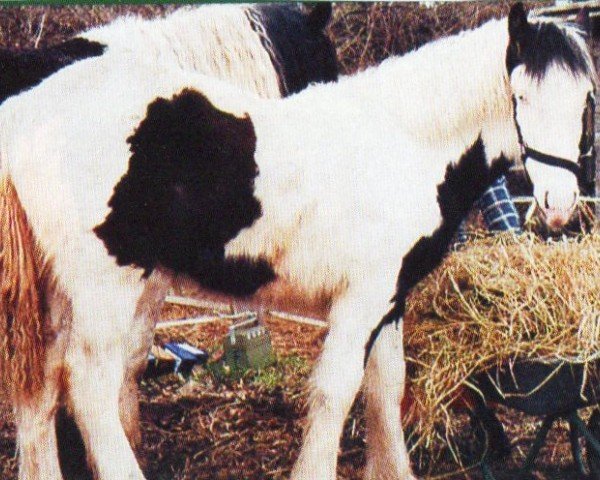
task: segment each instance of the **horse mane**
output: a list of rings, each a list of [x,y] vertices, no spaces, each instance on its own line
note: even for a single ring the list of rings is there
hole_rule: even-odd
[[[44,368],[47,332],[44,291],[47,282],[49,269],[35,238],[15,189],[9,178],[5,177],[0,180],[0,300],[2,307],[0,311],[0,377],[12,398],[21,402],[29,400],[41,390],[44,380]]]
[[[380,64],[353,75],[342,77],[336,86],[340,98],[362,96],[365,104],[378,101],[382,96],[391,100],[386,106],[397,129],[421,144],[434,145],[443,151],[454,150],[448,159],[457,159],[482,132],[483,123],[497,129],[486,137],[504,135],[502,147],[514,144],[510,150],[503,149],[511,158],[519,155],[513,130],[511,94],[507,64],[509,37],[507,18],[491,20],[478,27],[436,40],[402,56],[390,57]],[[535,19],[531,27],[537,32],[535,46],[544,41],[551,47],[557,42],[558,46],[551,52],[537,48],[530,53],[531,63],[530,70],[540,72],[555,61],[577,74],[583,74],[596,84],[596,74],[583,32],[577,26]],[[319,85],[306,90],[320,90],[327,87]]]
[[[245,91],[256,92],[259,96],[267,98],[279,98],[281,94],[279,82],[270,57],[261,43],[259,35],[250,28],[241,27],[248,24],[246,13],[247,5],[205,5],[198,7],[183,7],[164,17],[155,18],[150,20],[131,16],[120,18],[108,25],[89,30],[79,36],[88,40],[109,45],[105,55],[118,55],[123,52],[129,55],[142,56],[149,59],[160,58],[161,62],[170,61],[175,68],[197,71],[232,83]],[[217,57],[213,53],[217,51],[223,53]]]
[[[572,48],[576,48],[582,63],[581,73],[589,78],[593,83],[596,89],[599,83],[598,75],[595,63],[588,46],[589,34],[587,31],[583,30],[581,26],[573,23],[564,23],[560,27],[563,31],[565,36],[567,37]]]
[[[371,67],[355,75],[342,77],[338,83],[340,98],[363,96],[363,104],[374,103],[381,109],[379,98],[391,99],[385,107],[398,130],[420,144],[435,145],[441,150],[452,149],[451,158],[456,160],[481,132],[482,121],[493,118],[498,119],[512,119],[508,78],[506,74],[505,58],[508,41],[507,23],[505,19],[490,21],[477,28],[438,39],[404,55],[390,57],[377,66]],[[311,89],[323,89],[319,84]]]

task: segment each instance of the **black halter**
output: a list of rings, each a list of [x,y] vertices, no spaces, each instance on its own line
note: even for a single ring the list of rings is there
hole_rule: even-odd
[[[521,158],[525,167],[528,158],[539,162],[549,166],[561,168],[573,173],[577,178],[580,185],[592,182],[594,181],[594,170],[593,165],[595,158],[592,145],[588,152],[581,152],[578,158],[578,162],[574,162],[563,158],[541,152],[525,145],[521,131],[520,126],[517,121],[517,104],[515,96],[512,96],[514,121],[517,132],[518,139],[521,149]],[[525,169],[527,176],[530,177]]]
[[[523,150],[522,160],[525,165],[527,159],[532,159],[536,161],[550,166],[562,168],[571,172],[579,179],[582,173],[582,170],[579,164],[563,158],[541,152],[523,145],[522,144]]]

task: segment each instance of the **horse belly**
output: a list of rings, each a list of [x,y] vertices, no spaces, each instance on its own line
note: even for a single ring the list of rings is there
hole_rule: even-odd
[[[256,180],[256,194],[263,208],[262,216],[227,245],[227,253],[267,257],[278,275],[305,292],[337,291],[349,282],[361,281],[370,270],[382,272],[392,269],[398,271],[402,257],[419,236],[431,234],[441,219],[436,198],[436,185],[443,179],[443,166],[437,167],[434,155],[401,138],[398,133],[379,130],[364,135],[360,142],[326,141],[322,135],[309,135],[300,142],[295,129],[263,130],[257,121],[258,139],[256,157],[261,172]]]

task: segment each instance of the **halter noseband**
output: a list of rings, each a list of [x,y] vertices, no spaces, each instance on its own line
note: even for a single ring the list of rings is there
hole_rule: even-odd
[[[571,172],[579,179],[582,173],[580,165],[572,161],[552,155],[547,154],[528,147],[522,144],[523,153],[522,158],[523,163],[525,164],[527,159],[531,159],[549,166],[562,168]],[[580,158],[584,157],[583,154]]]

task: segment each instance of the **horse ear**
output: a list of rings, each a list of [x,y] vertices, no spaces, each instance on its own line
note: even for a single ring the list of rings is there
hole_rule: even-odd
[[[315,31],[320,31],[324,30],[328,23],[330,19],[332,12],[332,6],[330,2],[318,2],[312,9],[308,15],[308,23],[311,28]]]
[[[524,7],[522,2],[518,2],[511,7],[508,19],[508,26],[510,42],[513,45],[517,47],[517,52],[521,51],[528,37],[528,33],[530,32],[530,27]]]
[[[584,32],[589,33],[591,29],[591,23],[589,11],[588,7],[583,7],[578,13],[574,23],[581,28]]]

